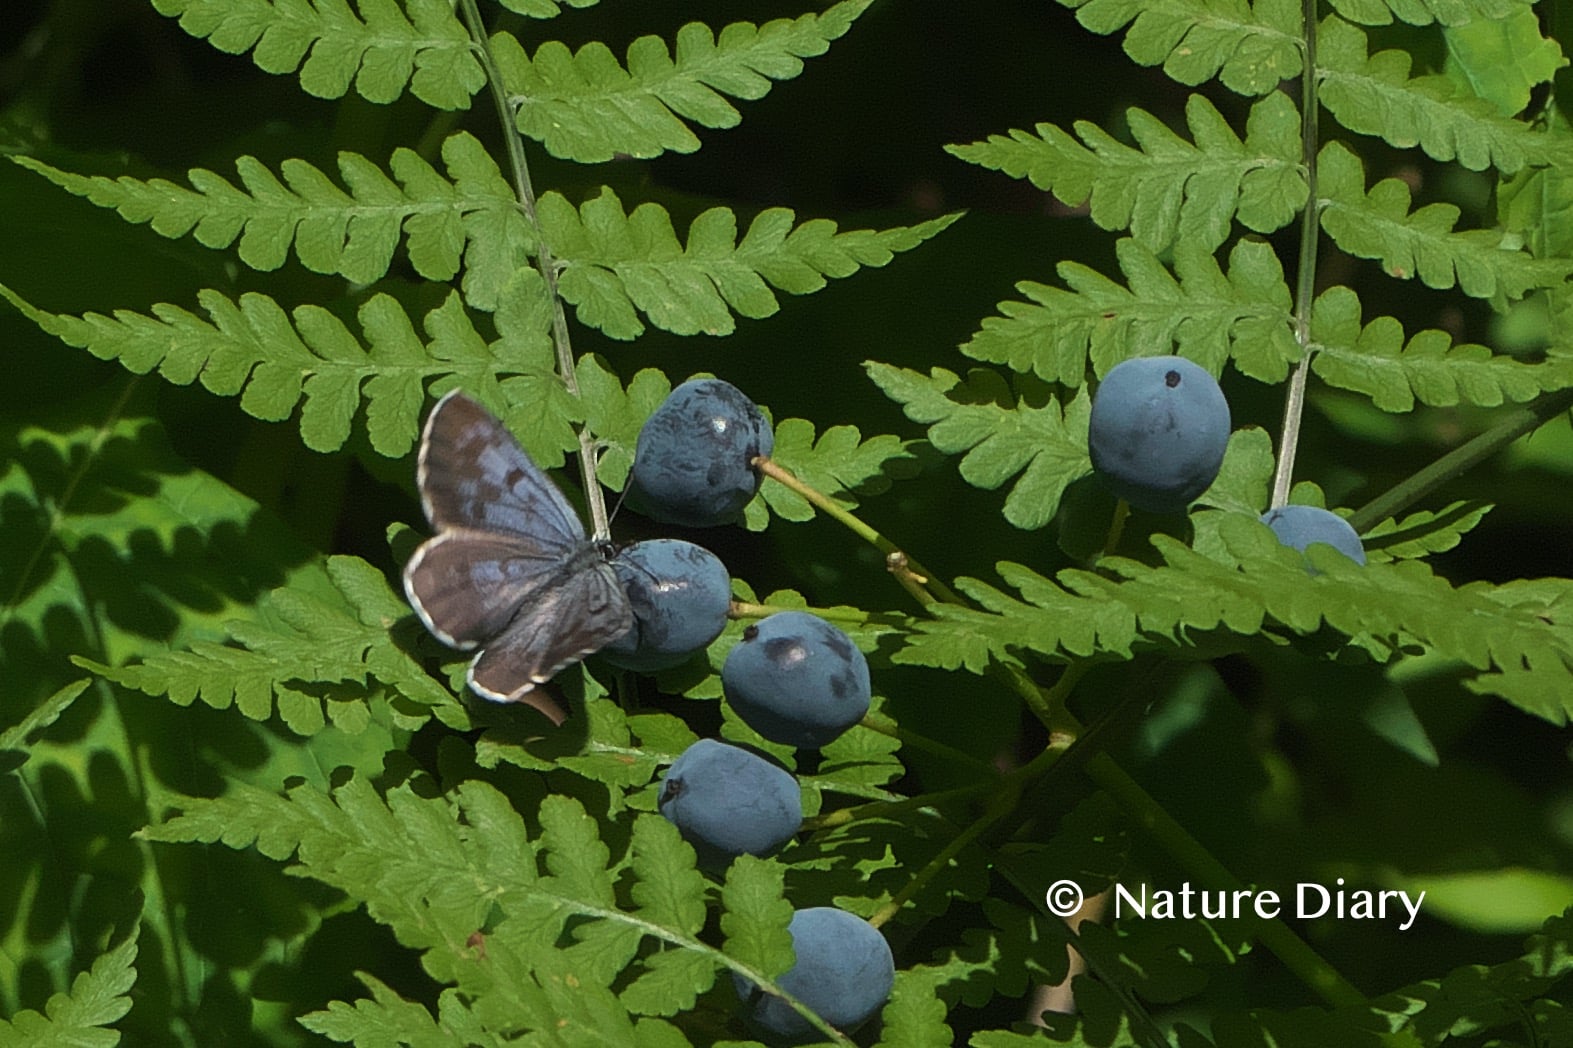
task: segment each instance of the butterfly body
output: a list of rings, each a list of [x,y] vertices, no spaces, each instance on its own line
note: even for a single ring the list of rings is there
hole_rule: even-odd
[[[412,607],[430,631],[444,643],[461,650],[479,650],[467,673],[475,693],[496,702],[529,701],[526,694],[564,668],[626,634],[634,621],[628,599],[608,560],[610,545],[603,535],[592,541],[562,493],[526,453],[503,423],[477,402],[455,390],[442,398],[427,417],[416,474],[425,513],[436,534],[419,547],[404,569],[404,584]]]

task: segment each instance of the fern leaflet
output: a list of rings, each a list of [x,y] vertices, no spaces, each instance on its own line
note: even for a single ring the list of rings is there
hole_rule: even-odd
[[[1292,100],[1276,91],[1253,105],[1243,142],[1212,103],[1199,94],[1188,97],[1185,113],[1193,141],[1186,141],[1149,113],[1135,108],[1126,111],[1135,148],[1123,144],[1095,124],[1081,120],[1075,124],[1077,140],[1053,124],[1038,124],[1033,135],[1019,130],[970,145],[945,147],[953,156],[1030,181],[1071,207],[1088,202],[1093,221],[1105,230],[1129,229],[1134,238],[1155,252],[1181,241],[1211,250],[1225,242],[1235,216],[1249,229],[1268,234],[1288,224],[1307,200],[1307,187],[1300,163],[1300,122]]]
[[[1416,511],[1399,520],[1388,518],[1360,536],[1367,555],[1373,558],[1388,557],[1395,559],[1422,557],[1449,550],[1457,546],[1464,535],[1475,527],[1493,507],[1489,503],[1459,500],[1437,511]]]
[[[228,623],[232,644],[196,641],[190,648],[153,655],[139,663],[115,668],[78,659],[80,664],[117,683],[185,705],[199,700],[217,709],[234,705],[251,720],[267,720],[276,706],[282,720],[299,735],[311,735],[323,727],[325,714],[346,731],[360,731],[368,723],[365,699],[374,682],[396,688],[404,699],[419,705],[400,711],[413,727],[429,712],[452,726],[468,727],[468,717],[453,694],[433,681],[402,648],[389,625],[409,617],[407,604],[389,588],[381,572],[358,558],[343,556],[329,558],[325,570],[338,600],[331,600],[301,585],[272,591],[257,619]]]
[[[1411,57],[1407,52],[1390,49],[1368,56],[1366,33],[1333,15],[1320,25],[1321,100],[1340,124],[1359,133],[1377,136],[1397,148],[1421,147],[1432,159],[1457,162],[1475,171],[1493,167],[1509,175],[1526,166],[1551,163],[1556,153],[1551,137],[1537,132],[1529,125],[1503,116],[1488,102],[1474,97],[1446,76],[1435,75],[1410,78]]]
[[[442,0],[358,0],[358,17],[347,0],[152,0],[159,13],[178,18],[182,30],[229,54],[251,53],[258,68],[277,75],[297,72],[304,91],[319,98],[340,98],[352,88],[369,102],[394,102],[407,88],[428,105],[447,110],[467,109],[471,97],[485,85],[485,77],[466,30],[454,14],[453,4]]]
[[[57,993],[49,998],[43,1014],[30,1010],[19,1010],[9,1021],[0,1017],[0,1042],[12,1048],[47,1048],[58,1045],[79,1046],[83,1048],[111,1048],[121,1042],[119,1032],[108,1028],[127,1014],[132,1006],[130,992],[136,979],[137,931],[134,927],[131,934],[119,945],[95,959],[90,970],[78,974],[73,980],[69,993]]]
[[[163,179],[106,178],[62,171],[29,157],[15,156],[10,159],[102,207],[113,207],[127,222],[148,223],[158,234],[173,238],[190,235],[209,248],[225,248],[238,241],[238,256],[249,267],[266,272],[283,266],[292,245],[302,265],[318,273],[337,273],[356,283],[370,283],[386,275],[403,235],[412,267],[424,279],[441,283],[453,279],[467,250],[466,291],[472,305],[493,309],[503,286],[532,249],[533,239],[506,181],[480,143],[466,132],[446,139],[442,151],[447,170],[446,179],[415,152],[401,147],[392,154],[388,174],[359,154],[340,153],[338,170],[347,192],[316,167],[296,158],[284,160],[277,176],[249,155],[237,160],[240,187],[204,168],[189,171],[191,190]]]
[[[1161,66],[1169,77],[1185,85],[1196,86],[1216,76],[1228,89],[1244,95],[1265,95],[1285,79],[1298,75],[1302,68],[1300,4],[1290,0],[1097,0],[1059,0],[1074,11],[1082,27],[1105,36],[1129,26],[1123,45],[1126,55],[1142,66]]]
[[[1500,231],[1482,230],[1454,231],[1460,209],[1449,203],[1433,203],[1412,212],[1409,186],[1395,178],[1385,179],[1365,191],[1361,161],[1340,143],[1330,143],[1320,153],[1318,190],[1324,197],[1321,223],[1340,248],[1359,257],[1378,260],[1389,275],[1406,279],[1418,276],[1429,288],[1457,288],[1476,298],[1516,299],[1535,289],[1563,284],[1573,269],[1573,262],[1566,259],[1539,259],[1513,246]]]
[[[1230,560],[1210,559],[1162,535],[1152,538],[1164,562],[1156,568],[1123,558],[1104,558],[1097,573],[1069,568],[1050,580],[1016,564],[1000,564],[1001,576],[1021,593],[1020,600],[973,579],[957,585],[985,610],[938,608],[935,620],[920,622],[894,662],[982,670],[991,659],[1014,662],[1022,650],[1053,658],[1103,656],[1130,659],[1136,646],[1184,647],[1197,632],[1221,630],[1244,638],[1281,628],[1304,636],[1328,625],[1384,660],[1417,644],[1475,670],[1472,688],[1501,697],[1555,724],[1565,723],[1573,708],[1573,632],[1544,614],[1545,594],[1510,605],[1484,583],[1455,588],[1417,560],[1357,567],[1335,552],[1314,547],[1309,556],[1321,574],[1308,581],[1300,554],[1278,544],[1271,532],[1252,518],[1235,516],[1220,522],[1219,533]],[[1528,667],[1538,672],[1535,690],[1515,686]]]
[[[1406,23],[1421,26],[1437,23],[1444,25],[1458,25],[1481,20],[1499,20],[1528,8],[1534,0],[1332,0],[1332,6],[1344,19],[1368,25],[1389,25],[1395,18]]]
[[[936,367],[930,375],[871,362],[865,366],[872,379],[890,398],[901,404],[909,419],[929,426],[928,437],[936,449],[945,454],[965,453],[959,465],[961,476],[976,487],[994,489],[1021,473],[1005,500],[1004,515],[1013,525],[1027,529],[1041,528],[1052,519],[1068,484],[1092,468],[1087,454],[1086,431],[1091,399],[1083,392],[1063,407],[1052,399],[1032,402],[1011,390],[999,375],[982,369],[971,372],[965,382],[953,373]]]
[[[244,785],[215,800],[186,798],[178,815],[142,832],[149,840],[255,845],[270,858],[297,857],[297,870],[362,900],[373,918],[389,926],[402,943],[422,951],[427,972],[476,996],[477,1019],[494,1032],[555,1029],[565,1019],[604,1029],[611,1043],[626,1043],[630,1012],[645,1004],[662,1009],[676,985],[695,995],[710,986],[720,965],[769,986],[769,974],[790,966],[790,947],[780,949],[791,908],[781,898],[779,867],[761,860],[734,862],[723,896],[727,953],[695,938],[705,919],[706,880],[694,870],[692,850],[667,820],[649,813],[636,817],[627,861],[613,865],[598,824],[575,799],[548,795],[539,806],[540,832],[533,837],[502,793],[480,781],[463,782],[450,797],[430,797],[406,785],[380,796],[364,780],[353,778],[329,794],[301,785],[282,797]],[[633,978],[616,994],[608,986],[625,971]],[[670,959],[673,953],[696,953],[701,961]],[[484,952],[472,946],[479,929],[484,929]],[[835,1036],[820,1019],[810,1017],[818,1030]],[[647,938],[664,949],[640,951]],[[626,904],[621,880],[630,877]]]
[[[961,348],[970,356],[1073,387],[1083,384],[1089,360],[1099,375],[1129,355],[1131,345],[1150,353],[1162,353],[1169,345],[1217,375],[1231,357],[1240,371],[1267,382],[1281,382],[1299,352],[1289,327],[1291,303],[1277,256],[1268,244],[1241,240],[1231,249],[1227,276],[1208,251],[1183,244],[1176,249],[1173,276],[1153,252],[1130,238],[1117,243],[1117,258],[1130,286],[1123,287],[1092,268],[1066,261],[1057,268],[1069,291],[1027,281],[1016,286],[1031,302],[1002,302],[1004,317],[986,318],[981,329]]]
[[[541,142],[552,155],[584,163],[608,161],[621,154],[646,159],[670,151],[692,153],[701,145],[688,123],[710,128],[730,128],[741,118],[725,96],[749,100],[762,98],[776,82],[801,75],[803,58],[821,55],[844,33],[873,0],[843,0],[823,13],[770,21],[760,26],[744,21],[725,26],[717,36],[704,24],[689,23],[679,31],[674,52],[657,36],[641,36],[627,48],[626,69],[604,43],[592,42],[575,51],[556,41],[542,43],[530,57],[515,37],[501,32],[491,43],[509,96],[517,108],[516,123],[519,132]]]
[[[1319,296],[1312,310],[1312,337],[1315,347],[1312,367],[1316,374],[1331,385],[1368,395],[1380,409],[1392,412],[1410,411],[1417,401],[1434,406],[1450,406],[1462,402],[1485,406],[1527,401],[1544,391],[1573,386],[1573,358],[1554,356],[1536,365],[1493,354],[1485,345],[1455,344],[1445,332],[1433,329],[1421,331],[1406,342],[1398,320],[1383,315],[1362,326],[1358,299],[1348,287],[1333,287]]]
[[[614,191],[605,189],[576,209],[558,193],[543,193],[538,205],[542,232],[564,266],[559,285],[563,298],[575,306],[579,320],[617,339],[631,339],[645,331],[638,314],[644,314],[657,327],[679,334],[730,334],[735,328],[733,314],[756,319],[773,314],[779,306],[770,286],[792,294],[806,294],[824,288],[827,278],[843,278],[865,266],[885,266],[897,252],[909,250],[948,227],[959,214],[883,231],[860,230],[839,232],[834,222],[820,218],[793,226],[794,212],[776,207],[757,214],[739,241],[736,215],[728,208],[710,208],[695,218],[689,227],[686,245],[678,240],[667,210],[648,202],[627,213]]]
[[[851,508],[857,507],[856,495],[874,495],[889,489],[893,480],[913,476],[918,468],[911,442],[887,434],[864,439],[857,428],[849,425],[831,427],[816,437],[813,424],[803,419],[785,419],[774,425],[775,449],[771,458],[804,482]],[[811,519],[815,510],[797,493],[768,478],[761,489],[762,499],[779,518],[798,521]],[[760,527],[765,522],[760,512]]]
[[[423,344],[401,306],[390,296],[376,294],[363,303],[357,315],[369,345],[363,345],[332,312],[307,304],[288,313],[268,296],[248,292],[235,301],[212,289],[197,293],[208,320],[175,305],[157,304],[149,316],[119,309],[112,317],[94,313],[78,317],[44,313],[0,285],[0,294],[50,333],[103,359],[118,359],[129,371],[144,373],[157,369],[164,380],[183,385],[199,379],[209,391],[226,396],[241,394],[240,407],[257,418],[273,421],[287,419],[299,404],[302,439],[312,449],[331,452],[346,443],[361,400],[366,400],[365,425],[373,448],[390,458],[405,455],[414,443],[428,379],[452,376],[489,402],[512,401],[534,406],[520,438],[547,466],[561,460],[561,450],[575,446],[569,422],[581,414],[553,370],[545,290],[535,272],[523,269],[497,321],[499,339],[488,345],[467,317],[457,292],[426,316],[424,326],[431,340]]]

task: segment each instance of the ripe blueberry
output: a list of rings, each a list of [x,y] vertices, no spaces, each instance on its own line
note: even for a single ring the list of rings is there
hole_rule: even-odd
[[[893,988],[894,970],[893,955],[883,935],[866,921],[833,907],[816,907],[797,910],[789,925],[796,959],[793,967],[777,979],[778,985],[840,1031],[848,1032],[864,1022],[883,1006]],[[753,1023],[786,1043],[819,1039],[810,1024],[779,997],[772,996],[734,974],[734,983]]]
[[[733,522],[758,490],[761,479],[751,460],[772,453],[774,436],[759,408],[733,385],[717,379],[695,379],[679,385],[646,421],[639,434],[628,490],[629,505],[655,520],[684,526],[703,527]]]
[[[730,604],[730,577],[723,563],[711,552],[692,543],[675,539],[657,539],[633,543],[617,553],[611,564],[633,607],[634,623],[627,634],[602,649],[602,656],[615,665],[645,673],[668,668],[685,661],[692,653],[708,646],[724,628]]]
[[[1211,485],[1220,468],[1228,442],[1231,422],[1228,404],[1217,382],[1201,367],[1179,356],[1131,358],[1118,364],[1105,375],[1094,396],[1089,423],[1089,451],[1093,467],[1113,493],[1136,507],[1160,513],[1179,512]]]
[[[871,683],[866,659],[844,632],[815,615],[797,610],[772,614],[745,629],[742,640],[729,652],[721,673],[724,694],[736,713],[761,736],[774,742],[804,747],[823,747],[863,718],[869,710]]]
[[[1271,528],[1282,544],[1304,552],[1312,543],[1324,543],[1332,546],[1362,566],[1366,561],[1363,544],[1354,529],[1346,520],[1327,510],[1310,505],[1286,505],[1269,511],[1261,516],[1261,520]],[[1318,574],[1316,569],[1308,567],[1312,574]]]
[[[702,866],[720,868],[740,854],[767,855],[777,850],[799,831],[802,821],[801,794],[796,779],[788,771],[748,750],[711,739],[701,739],[688,747],[666,771],[658,801],[659,810],[694,848]]]

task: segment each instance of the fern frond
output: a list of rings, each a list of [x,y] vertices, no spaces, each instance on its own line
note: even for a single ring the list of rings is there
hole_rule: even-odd
[[[513,35],[496,33],[491,42],[506,90],[517,109],[516,126],[521,133],[537,140],[554,156],[585,163],[608,161],[619,155],[650,159],[668,151],[694,153],[701,143],[689,125],[726,129],[740,122],[740,115],[726,97],[748,100],[764,97],[776,81],[794,78],[802,73],[802,59],[825,54],[831,42],[843,36],[873,0],[843,0],[822,13],[777,19],[758,26],[748,22],[729,23],[717,36],[705,24],[689,23],[680,30],[673,50],[657,36],[642,36],[628,47],[625,68],[606,45],[596,40],[574,51],[558,41],[542,43],[530,57]]]
[[[402,238],[412,267],[424,280],[451,281],[466,256],[465,292],[472,306],[494,309],[502,287],[533,251],[533,240],[512,192],[493,161],[475,137],[461,131],[443,142],[446,178],[413,151],[402,147],[393,152],[387,173],[359,154],[342,152],[337,163],[344,190],[319,169],[300,159],[283,160],[277,175],[249,155],[237,160],[240,187],[206,169],[189,171],[190,189],[166,180],[78,175],[21,155],[9,158],[73,193],[172,239],[188,235],[209,248],[222,249],[236,243],[239,259],[255,270],[270,271],[283,265],[292,246],[301,263],[315,272],[338,274],[363,285],[385,277]]]
[[[84,1048],[111,1048],[120,1043],[120,1033],[109,1027],[130,1012],[132,1005],[130,993],[137,975],[134,965],[138,951],[137,932],[135,926],[124,942],[95,959],[90,969],[75,976],[69,993],[56,993],[46,1002],[44,1013],[25,1009],[18,1011],[10,1021],[0,1018],[0,1042],[11,1048],[49,1048],[66,1045]]]
[[[1446,76],[1433,75],[1410,78],[1411,55],[1401,50],[1386,50],[1368,56],[1366,33],[1333,15],[1322,22],[1319,41],[1321,100],[1340,124],[1359,133],[1377,136],[1397,148],[1421,147],[1432,159],[1457,162],[1475,171],[1493,167],[1509,175],[1528,165],[1549,164],[1556,154],[1550,136],[1537,132],[1528,124],[1502,116],[1492,104],[1475,97]]]
[[[29,712],[17,723],[0,731],[0,764],[12,771],[27,760],[27,744],[31,735],[52,725],[88,687],[90,680],[85,678],[62,687]],[[13,764],[7,754],[12,754],[16,758]]]
[[[575,441],[569,422],[581,413],[555,374],[548,333],[549,311],[541,279],[531,270],[521,270],[497,316],[498,339],[490,344],[475,330],[456,291],[423,318],[429,341],[422,343],[404,309],[390,295],[373,295],[357,311],[366,345],[329,311],[311,304],[289,312],[268,296],[248,292],[235,301],[212,289],[197,292],[207,318],[171,304],[155,305],[151,316],[118,309],[112,317],[92,312],[79,317],[45,313],[1,285],[0,294],[41,327],[63,341],[140,374],[157,369],[162,378],[181,386],[198,380],[215,395],[240,396],[240,408],[259,419],[278,421],[289,418],[299,404],[302,439],[313,450],[333,451],[345,444],[362,399],[366,401],[365,428],[373,449],[392,458],[406,454],[414,443],[428,380],[453,376],[488,402],[531,403],[530,425],[519,433],[522,441],[549,466]]]
[[[660,1008],[677,986],[694,996],[710,986],[720,966],[769,986],[770,975],[790,966],[790,940],[780,949],[791,907],[783,900],[780,867],[762,860],[738,859],[729,872],[721,924],[728,941],[724,952],[696,938],[705,922],[707,883],[694,869],[693,851],[667,820],[649,813],[635,817],[627,860],[613,864],[599,826],[575,799],[548,795],[538,807],[540,831],[533,836],[502,793],[482,781],[466,781],[449,796],[430,797],[406,785],[379,796],[365,780],[353,778],[329,794],[305,784],[282,796],[242,785],[215,799],[185,798],[176,817],[141,832],[148,840],[255,845],[275,860],[296,856],[295,871],[347,892],[405,945],[421,950],[427,972],[476,996],[479,1018],[493,1031],[555,1029],[562,1018],[625,1029],[635,1003]],[[608,988],[614,979],[626,979],[621,1002]],[[486,929],[484,952],[470,945],[480,929]],[[670,959],[673,953],[695,954],[704,961]],[[627,904],[620,881],[630,878]]]
[[[1485,406],[1530,400],[1542,392],[1573,386],[1573,358],[1553,356],[1536,365],[1493,354],[1485,345],[1455,344],[1447,333],[1429,328],[1406,340],[1398,320],[1384,315],[1362,326],[1360,304],[1352,290],[1334,286],[1317,298],[1312,312],[1313,371],[1328,384],[1369,396],[1378,408],[1391,412],[1408,412],[1419,402],[1436,407],[1466,403]]]
[[[505,8],[528,17],[543,19],[555,17],[561,13],[563,5],[573,8],[587,8],[595,5],[600,0],[498,0]]]
[[[643,332],[642,313],[658,328],[680,334],[730,334],[735,328],[733,313],[750,318],[768,317],[779,308],[771,286],[794,295],[820,290],[830,278],[843,278],[867,266],[884,267],[897,252],[909,250],[948,227],[960,216],[956,213],[908,227],[838,232],[835,222],[819,218],[795,225],[792,210],[772,207],[756,216],[739,241],[736,215],[728,208],[711,208],[693,219],[685,244],[679,241],[667,210],[653,203],[643,203],[628,214],[612,189],[606,188],[577,209],[558,193],[544,193],[537,204],[541,228],[563,266],[559,287],[563,298],[575,306],[579,320],[617,339],[632,339]]]
[[[872,380],[892,399],[900,403],[909,419],[928,426],[928,438],[937,450],[946,454],[963,454],[959,467],[962,477],[976,487],[992,490],[1020,474],[1005,500],[1004,517],[1017,527],[1033,530],[1052,521],[1067,485],[1091,470],[1085,436],[1091,401],[1084,390],[1063,407],[1058,402],[1030,403],[1012,390],[998,374],[980,369],[970,372],[965,382],[953,372],[935,367],[929,375],[872,362],[864,365]]]
[[[962,580],[957,586],[984,609],[937,608],[935,620],[921,621],[894,662],[982,670],[992,660],[1017,662],[1022,651],[1052,658],[1096,655],[1130,659],[1136,646],[1183,649],[1194,632],[1219,631],[1246,639],[1266,630],[1307,635],[1327,626],[1384,658],[1418,645],[1445,658],[1456,659],[1475,672],[1470,686],[1504,699],[1557,725],[1573,714],[1573,630],[1544,616],[1544,594],[1511,605],[1484,582],[1455,588],[1417,560],[1358,567],[1334,551],[1312,551],[1320,575],[1308,578],[1301,555],[1278,544],[1271,532],[1252,518],[1234,517],[1220,523],[1219,532],[1233,562],[1206,557],[1163,535],[1152,538],[1164,562],[1155,567],[1122,558],[1103,558],[1098,573],[1069,568],[1051,580],[1016,564],[1000,564],[1001,577],[1021,594],[1018,599],[977,580]],[[1539,674],[1534,692],[1512,687],[1530,666]]]
[[[466,30],[454,14],[453,4],[442,0],[358,0],[358,16],[347,0],[152,0],[159,13],[178,18],[182,30],[222,51],[236,55],[250,52],[257,67],[272,74],[297,74],[306,93],[323,98],[340,98],[352,88],[369,102],[386,103],[396,100],[408,88],[417,98],[438,109],[466,109],[472,96],[484,86],[485,77]]]
[[[1529,8],[1534,0],[1332,0],[1331,7],[1346,20],[1367,25],[1389,25],[1395,18],[1406,23],[1421,26],[1437,23],[1444,25],[1456,25],[1483,20],[1499,20]]]
[[[1123,45],[1126,55],[1142,66],[1162,66],[1168,77],[1194,87],[1216,76],[1226,88],[1244,95],[1262,95],[1274,89],[1282,80],[1299,75],[1303,65],[1300,48],[1302,36],[1300,4],[1291,0],[1111,0],[1059,0],[1074,11],[1083,28],[1107,36],[1129,25]]]
[[[1150,354],[1173,350],[1196,361],[1216,375],[1232,357],[1239,371],[1267,382],[1280,382],[1299,353],[1289,326],[1291,304],[1280,263],[1270,245],[1242,240],[1231,249],[1227,276],[1209,251],[1182,244],[1175,250],[1173,275],[1152,251],[1130,238],[1116,244],[1118,262],[1129,283],[1127,288],[1079,262],[1063,262],[1056,268],[1068,291],[1029,281],[1016,285],[1032,302],[1001,302],[1003,316],[984,319],[982,329],[960,348],[970,356],[1073,387],[1083,384],[1089,362],[1099,375],[1129,355],[1133,345]]]
[[[1272,92],[1252,106],[1243,142],[1212,103],[1201,95],[1190,95],[1186,107],[1189,142],[1143,109],[1126,110],[1135,148],[1125,145],[1091,122],[1079,121],[1073,126],[1080,143],[1054,124],[1038,124],[1033,134],[1018,130],[969,145],[945,147],[956,157],[1019,178],[1023,176],[1070,207],[1088,203],[1092,220],[1106,230],[1129,229],[1133,237],[1155,252],[1181,240],[1212,251],[1225,242],[1236,216],[1248,229],[1267,234],[1287,225],[1306,201],[1308,190],[1300,163],[1300,120],[1293,102],[1282,92]]]
[[[880,435],[864,439],[856,426],[833,426],[816,437],[813,423],[800,419],[786,419],[774,424],[775,449],[771,457],[800,480],[851,508],[857,508],[857,496],[875,495],[889,489],[894,480],[915,476],[918,466],[911,443],[891,435]],[[814,508],[795,492],[768,478],[761,489],[762,499],[774,514],[786,520],[802,521],[813,518]]]
[[[937,996],[938,977],[933,973],[921,970],[904,970],[897,973],[891,995],[881,1014],[881,1039],[875,1048],[950,1048],[956,1043],[954,1031],[945,1021],[948,1010],[944,1001]]]
[[[1325,146],[1320,155],[1318,188],[1323,197],[1321,225],[1343,250],[1358,257],[1378,260],[1389,275],[1406,279],[1418,276],[1428,287],[1443,289],[1455,287],[1476,298],[1518,300],[1531,290],[1563,284],[1573,270],[1573,262],[1566,259],[1538,259],[1519,248],[1500,231],[1484,230],[1454,231],[1460,212],[1454,204],[1434,203],[1412,211],[1410,188],[1397,178],[1385,179],[1365,191],[1362,162],[1348,148],[1337,142]]]
[[[372,995],[351,1004],[340,1000],[329,1001],[325,1009],[301,1016],[298,1021],[309,1030],[334,1041],[364,1045],[410,1046],[414,1048],[469,1048],[473,1045],[487,1043],[465,1036],[473,1022],[454,1021],[463,1015],[462,1007],[452,994],[446,992],[439,998],[440,1017],[435,1017],[421,1004],[406,1000],[369,973],[357,972],[356,976]]]
[[[1388,518],[1361,535],[1362,545],[1371,559],[1382,557],[1397,559],[1415,558],[1449,550],[1457,546],[1464,535],[1474,528],[1493,507],[1488,503],[1476,501],[1457,501],[1437,511],[1416,511],[1399,520]]]
[[[450,724],[468,724],[460,701],[423,671],[389,633],[392,623],[410,617],[406,603],[392,592],[381,572],[358,558],[343,556],[329,558],[325,569],[336,600],[305,584],[277,589],[268,595],[258,618],[228,623],[231,645],[197,641],[187,649],[153,655],[140,662],[114,668],[78,659],[78,663],[117,683],[185,706],[199,700],[214,708],[235,707],[252,720],[266,720],[276,707],[281,718],[296,734],[309,735],[323,728],[325,715],[345,731],[361,731],[367,723],[366,694],[377,682],[397,690],[401,696]]]

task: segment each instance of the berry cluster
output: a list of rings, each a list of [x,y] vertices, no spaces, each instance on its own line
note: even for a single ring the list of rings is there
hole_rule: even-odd
[[[753,460],[773,451],[773,433],[758,407],[736,388],[718,379],[699,379],[678,385],[640,431],[628,490],[629,505],[653,519],[695,528],[736,521],[761,482]],[[862,719],[870,708],[871,686],[867,660],[843,631],[810,613],[790,611],[772,615],[747,628],[723,665],[722,678],[726,699],[742,720],[769,741],[803,747],[823,747]],[[794,838],[802,824],[801,790],[793,773],[749,748],[703,738],[686,749],[670,766],[659,788],[658,809],[694,848],[701,866],[719,871],[740,855],[769,856]],[[601,651],[607,661],[639,672],[669,668],[712,643],[726,623],[731,582],[725,568],[711,552],[686,541],[662,539],[633,544],[614,559],[613,566],[635,613],[630,632]],[[832,907],[798,909],[789,925],[797,961],[778,984],[837,1028],[850,1029],[869,1019],[886,1001],[893,985],[894,961],[884,936],[865,921]],[[785,1002],[739,979],[736,986],[752,1022],[777,1040],[790,1041],[813,1035],[813,1028]]]
[[[1197,364],[1176,355],[1126,359],[1108,371],[1094,396],[1089,422],[1089,453],[1094,468],[1111,492],[1135,507],[1158,513],[1179,513],[1213,484],[1222,465],[1232,426],[1228,403],[1216,380]],[[1284,505],[1268,511],[1261,518],[1283,544],[1303,552],[1313,542],[1330,545],[1362,566],[1366,559],[1360,537],[1344,519],[1327,510],[1307,505]]]

